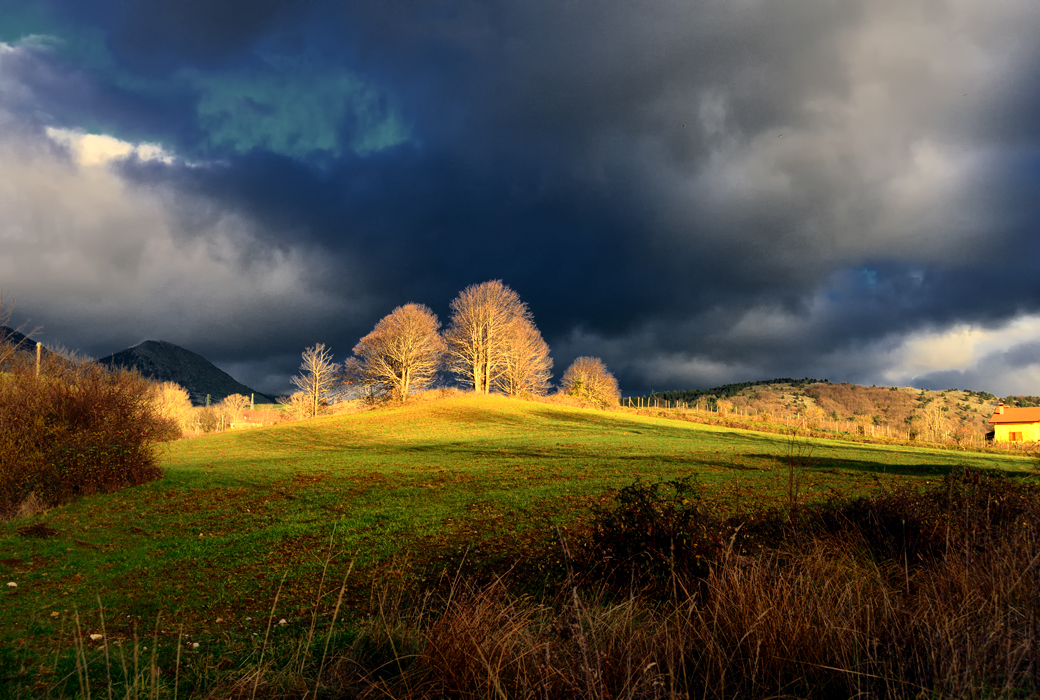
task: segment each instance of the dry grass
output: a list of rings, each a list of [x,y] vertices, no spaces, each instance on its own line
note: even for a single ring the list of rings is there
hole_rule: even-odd
[[[956,533],[967,533],[934,557],[878,557],[863,537],[817,533],[745,556],[725,550],[698,579],[671,576],[667,597],[630,587],[627,593],[572,577],[551,596],[536,598],[519,592],[501,576],[483,584],[457,575],[438,594],[414,599],[388,586],[373,596],[372,614],[357,628],[351,644],[320,661],[327,670],[320,683],[276,681],[275,665],[249,668],[246,675],[271,697],[301,697],[299,690],[309,686],[313,697],[472,698],[850,698],[960,698],[1031,697],[1040,690],[1037,615],[1040,592],[1040,546],[1035,511],[1008,520],[987,514],[1000,496],[1013,497],[1017,486],[982,487],[973,492],[977,508],[954,513]],[[242,686],[242,676],[217,685],[216,696],[234,696]]]
[[[874,560],[865,549],[816,539],[796,549],[763,551],[753,556],[728,555],[711,566],[706,577],[687,587],[676,577],[671,598],[662,600],[631,589],[628,596],[609,594],[602,588],[564,587],[552,598],[539,600],[515,591],[500,577],[480,586],[462,576],[434,600],[427,596],[418,601],[390,585],[373,593],[371,615],[348,629],[349,643],[330,646],[310,641],[335,638],[334,623],[294,645],[271,649],[265,641],[260,658],[234,669],[213,665],[159,670],[135,652],[125,689],[118,697],[135,697],[140,690],[163,697],[310,698],[705,698],[848,697],[918,698],[1029,697],[1037,693],[1037,564],[1040,552],[1034,532],[1023,529],[1014,537],[988,550],[952,550],[940,559],[912,566]],[[79,673],[77,686],[88,688],[88,673]],[[175,677],[194,676],[178,689]],[[103,661],[95,660],[95,678]]]

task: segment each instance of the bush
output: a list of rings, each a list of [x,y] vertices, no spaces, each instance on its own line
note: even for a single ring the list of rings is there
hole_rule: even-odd
[[[610,507],[595,508],[589,560],[606,577],[627,584],[635,571],[645,583],[669,582],[673,573],[689,576],[704,576],[709,564],[718,559],[726,547],[729,528],[725,520],[709,510],[713,507],[705,500],[702,487],[690,477],[650,484],[637,482],[620,490]]]
[[[803,548],[809,542],[830,542],[836,547],[867,551],[873,560],[905,567],[909,561],[919,564],[943,560],[954,554],[968,556],[991,550],[996,542],[1013,540],[1025,533],[1040,533],[1040,486],[1034,483],[973,469],[950,473],[941,484],[922,490],[908,486],[859,497],[838,496],[831,501],[799,506],[797,511],[780,507],[734,512],[733,505],[708,496],[691,477],[653,484],[637,482],[620,490],[609,505],[595,509],[590,538],[580,546],[580,564],[593,578],[626,586],[635,578],[649,589],[667,589],[674,574],[686,581],[703,578],[709,569],[731,556],[743,556],[768,550],[789,552]]]
[[[9,517],[31,496],[48,508],[91,493],[110,492],[161,477],[155,448],[158,442],[176,438],[180,432],[175,420],[161,417],[155,407],[157,386],[133,372],[109,369],[94,363],[78,363],[53,355],[47,355],[37,378],[33,360],[25,353],[11,353],[0,377],[0,516]]]
[[[616,380],[606,367],[600,358],[586,357],[578,357],[566,370],[561,380],[560,393],[577,398],[582,404],[604,409],[616,407],[620,400],[620,391]]]

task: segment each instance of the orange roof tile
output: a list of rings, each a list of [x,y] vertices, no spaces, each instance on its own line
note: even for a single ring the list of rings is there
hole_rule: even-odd
[[[995,412],[989,420],[990,424],[1027,423],[1035,423],[1040,422],[1040,407],[1020,408],[1005,406],[1003,414]]]

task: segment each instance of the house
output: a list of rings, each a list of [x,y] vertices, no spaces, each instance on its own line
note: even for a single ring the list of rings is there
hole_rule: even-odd
[[[998,442],[1040,442],[1040,407],[1020,408],[999,405],[989,421],[994,426],[994,434],[993,441]]]

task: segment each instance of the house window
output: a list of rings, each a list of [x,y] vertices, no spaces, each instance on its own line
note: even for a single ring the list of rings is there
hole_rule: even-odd
[[[1013,442],[1017,442],[1022,441],[1023,437],[1023,432],[1009,432],[1009,441]]]

